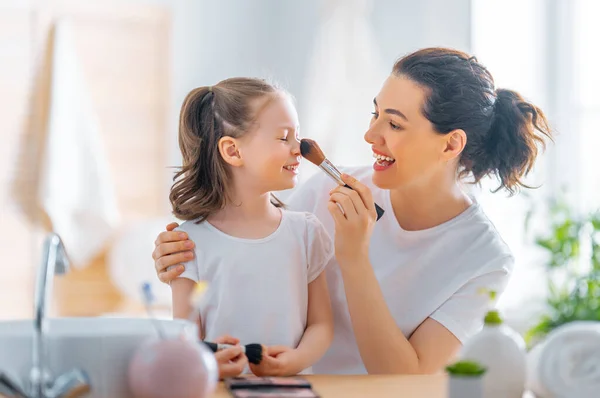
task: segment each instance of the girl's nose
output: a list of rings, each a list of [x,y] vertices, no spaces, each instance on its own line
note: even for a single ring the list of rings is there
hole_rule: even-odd
[[[292,142],[291,151],[292,149],[292,154],[295,156],[300,156],[301,152],[300,151],[300,142],[298,139],[294,139]]]

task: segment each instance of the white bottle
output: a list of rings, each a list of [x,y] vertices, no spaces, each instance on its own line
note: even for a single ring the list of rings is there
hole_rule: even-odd
[[[524,395],[526,380],[526,354],[525,343],[522,337],[512,329],[504,324],[497,310],[491,309],[485,316],[483,329],[478,333],[466,341],[460,353],[461,359],[477,361],[488,369],[483,377],[484,391],[483,398],[520,398]],[[495,292],[490,292],[492,300],[495,296]]]

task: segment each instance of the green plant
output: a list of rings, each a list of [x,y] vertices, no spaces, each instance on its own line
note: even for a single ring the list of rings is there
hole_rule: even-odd
[[[528,344],[541,338],[556,327],[569,322],[581,320],[595,320],[600,321],[600,210],[589,214],[579,215],[562,199],[549,202],[548,220],[549,225],[544,234],[535,238],[535,244],[548,254],[548,261],[546,265],[548,281],[548,296],[546,302],[548,310],[530,330],[526,333],[525,338]]]
[[[489,309],[484,318],[484,324],[489,325],[499,325],[503,323],[502,317],[500,315],[499,311],[495,309]],[[479,289],[478,293],[487,295],[492,303],[496,300],[497,292],[493,290],[485,289],[487,288]]]
[[[450,374],[456,376],[479,376],[484,374],[488,370],[477,362],[473,361],[463,360],[464,361],[459,361],[446,367],[446,371]]]

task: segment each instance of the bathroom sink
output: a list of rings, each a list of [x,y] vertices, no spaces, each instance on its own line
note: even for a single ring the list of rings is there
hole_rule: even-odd
[[[142,318],[100,317],[98,318],[47,318],[45,347],[47,351],[47,367],[54,377],[75,368],[83,369],[88,374],[91,390],[85,397],[129,397],[127,378],[127,372],[129,361],[138,346],[148,339],[158,337],[155,321],[166,337],[175,338],[183,333],[187,338],[197,339],[197,327],[194,323],[182,320],[153,320]],[[0,321],[0,370],[12,376],[22,384],[28,380],[32,366],[32,343],[34,336],[34,321],[30,320]]]
[[[197,352],[204,369],[193,368],[192,377],[201,376],[206,377],[207,389],[211,385],[209,380],[216,381],[218,374],[216,361],[210,350],[199,342],[197,324],[183,320],[155,320],[144,318],[109,317],[87,318],[48,318],[47,311],[50,302],[54,276],[68,273],[70,262],[60,236],[53,232],[46,235],[42,252],[42,260],[38,270],[34,295],[34,320],[0,321],[0,396],[32,398],[74,398],[78,397],[103,398],[131,398],[128,380],[129,363],[137,348],[150,339],[156,340],[160,336],[169,339],[183,337],[189,341],[199,344]],[[148,375],[147,371],[158,371],[161,376],[165,374],[160,367],[164,358],[156,354],[156,345],[148,345],[145,355],[136,357],[136,369],[143,369],[143,375]],[[145,304],[150,306],[153,300],[150,285],[144,285]],[[141,379],[138,371],[135,380]]]

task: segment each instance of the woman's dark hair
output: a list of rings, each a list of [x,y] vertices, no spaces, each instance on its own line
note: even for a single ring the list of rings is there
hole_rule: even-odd
[[[218,141],[226,135],[237,139],[251,130],[260,111],[267,103],[285,91],[260,79],[246,78],[232,78],[221,81],[217,85],[197,88],[191,91],[184,100],[180,113],[179,132],[179,145],[183,160],[182,168],[175,174],[169,197],[173,213],[178,219],[204,221],[210,215],[223,208],[231,198],[229,190],[232,178],[230,167],[223,159],[218,148]],[[280,208],[284,205],[272,195],[272,203]],[[261,99],[265,100],[258,106]]]
[[[459,161],[461,178],[472,173],[476,184],[486,175],[496,175],[501,184],[494,192],[503,188],[513,194],[521,187],[528,187],[521,180],[533,167],[538,152],[537,143],[545,147],[544,138],[551,138],[551,133],[545,116],[539,108],[523,99],[519,93],[505,89],[496,89],[492,75],[476,58],[456,50],[444,48],[428,48],[410,54],[397,61],[393,68],[393,74],[397,76],[405,76],[424,88],[427,92],[423,110],[424,115],[439,133],[446,134],[457,129],[462,129],[467,134],[467,142]]]

